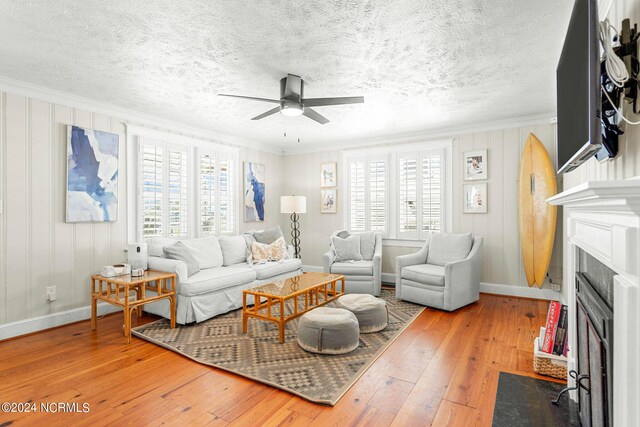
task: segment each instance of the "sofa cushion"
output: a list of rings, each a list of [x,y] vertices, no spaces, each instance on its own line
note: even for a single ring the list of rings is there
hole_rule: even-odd
[[[195,257],[192,252],[184,243],[180,241],[172,245],[166,246],[163,248],[163,252],[166,258],[168,258],[182,261],[186,264],[187,270],[187,276],[190,277],[200,271],[199,263]]]
[[[256,278],[256,272],[245,264],[240,266],[228,267],[221,267],[202,270],[185,280],[180,282],[179,287],[179,294],[186,296],[192,296],[209,293],[214,291],[245,284],[253,282]]]
[[[169,246],[175,244],[179,239],[171,238],[157,237],[153,238],[147,240],[148,246],[148,255],[151,256],[167,258],[166,257],[163,250],[165,246]]]
[[[246,242],[244,236],[220,236],[219,241],[223,256],[223,264],[225,267],[239,263],[246,262]]]
[[[375,250],[376,241],[376,237],[374,232],[363,232],[358,235],[360,239],[360,252],[364,260],[372,260],[374,256]]]
[[[200,269],[220,267],[223,265],[223,256],[218,239],[214,235],[200,238],[182,240],[185,246],[191,250],[191,252],[198,262]]]
[[[356,261],[360,261],[363,259],[360,251],[360,238],[356,235],[352,235],[344,239],[336,236],[332,236],[332,243],[336,255],[335,260],[337,262],[342,262],[351,260]]]
[[[301,259],[297,259],[287,259],[279,261],[274,261],[261,264],[257,264],[253,266],[258,280],[263,280],[283,274],[295,271],[301,268],[302,264]]]
[[[401,269],[401,278],[424,284],[435,286],[444,286],[445,282],[445,268],[442,266],[430,264],[421,264],[404,267]]]
[[[253,235],[257,242],[264,244],[270,244],[277,240],[277,239],[281,237],[284,239],[284,236],[279,225],[278,226],[265,230],[257,231],[253,231]]]
[[[356,276],[373,276],[373,261],[362,260],[361,261],[351,262],[336,262],[331,265],[330,270],[331,274],[355,275]]]
[[[450,262],[462,260],[467,257],[471,249],[473,241],[471,233],[462,234],[440,233],[433,233],[430,240],[427,261],[428,264],[443,266]]]
[[[242,236],[245,240],[246,246],[246,261],[247,263],[251,263],[253,262],[253,258],[251,250],[252,244],[257,241],[254,236],[252,232],[246,232],[242,234]]]

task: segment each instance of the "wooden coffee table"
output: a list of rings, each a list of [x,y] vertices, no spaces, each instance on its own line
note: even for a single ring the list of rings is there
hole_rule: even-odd
[[[170,299],[171,328],[175,328],[176,310],[176,296],[175,292],[176,280],[176,274],[158,271],[147,270],[143,276],[135,277],[128,275],[117,276],[107,278],[97,274],[92,276],[91,313],[91,322],[92,330],[96,330],[97,324],[97,304],[98,300],[122,307],[124,314],[124,334],[126,343],[131,343],[131,316],[135,308],[139,317],[142,313],[143,305],[163,299]],[[147,297],[145,290],[154,291],[156,295]],[[135,300],[130,298],[135,291]]]
[[[274,322],[279,325],[279,340],[281,344],[285,341],[284,335],[285,323],[317,307],[327,304],[344,294],[345,286],[344,275],[310,272],[278,282],[269,283],[243,291],[243,333],[247,333],[248,319],[251,317],[262,320]],[[293,309],[286,313],[285,305],[288,300],[293,300]],[[247,296],[254,296],[254,306],[247,306]],[[337,282],[340,282],[340,290],[338,290]]]

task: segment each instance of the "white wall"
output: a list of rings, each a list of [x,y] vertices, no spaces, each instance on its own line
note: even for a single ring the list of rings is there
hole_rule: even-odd
[[[552,158],[555,159],[555,125],[547,123],[508,129],[451,135],[454,139],[453,152],[453,232],[468,232],[485,237],[485,255],[482,281],[490,283],[527,286],[520,254],[517,217],[517,182],[521,150],[530,131],[534,132],[546,146]],[[306,214],[301,215],[301,246],[304,265],[322,266],[322,254],[328,249],[328,237],[331,232],[343,228],[343,206],[338,204],[338,214],[320,214],[320,203],[319,172],[321,162],[340,162],[340,151],[334,150],[315,153],[291,155],[285,157],[286,182],[284,188],[287,193],[307,196],[308,205]],[[462,209],[462,164],[464,151],[488,149],[489,166],[488,177],[488,214],[463,214]],[[417,248],[384,246],[383,251],[383,272],[394,273],[396,256],[417,251]],[[557,281],[561,281],[561,243],[559,238],[549,274]],[[346,180],[339,173],[338,180],[339,188],[338,201],[342,200],[340,193]],[[338,171],[344,170],[339,163]]]
[[[16,321],[87,306],[90,302],[90,275],[98,270],[102,265],[126,261],[127,181],[125,124],[128,120],[94,112],[92,108],[76,108],[0,91],[0,195],[2,210],[0,219],[0,324]],[[118,220],[110,223],[65,224],[66,124],[71,124],[120,134]],[[239,231],[280,224],[279,201],[283,180],[281,156],[241,147],[239,161],[249,160],[265,164],[268,181],[265,224],[244,223],[240,216]],[[57,301],[48,303],[44,291],[47,286],[57,286]],[[240,212],[242,205],[239,199],[237,207]],[[105,111],[102,107],[96,106],[96,111]],[[156,122],[148,127],[159,128]],[[134,124],[145,126],[145,121]]]

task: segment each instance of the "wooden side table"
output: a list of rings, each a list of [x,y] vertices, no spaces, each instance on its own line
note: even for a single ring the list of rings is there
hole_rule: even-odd
[[[147,270],[143,276],[135,277],[125,275],[107,278],[97,274],[92,276],[91,313],[91,321],[92,331],[97,329],[97,304],[98,300],[122,307],[124,316],[124,334],[126,343],[131,343],[131,319],[133,310],[137,308],[137,315],[141,316],[143,305],[165,299],[170,299],[171,323],[171,328],[175,328],[176,310],[176,295],[175,291],[176,281],[176,274],[151,270]],[[154,291],[158,295],[146,297],[146,290]],[[135,299],[131,300],[132,292],[135,292]]]

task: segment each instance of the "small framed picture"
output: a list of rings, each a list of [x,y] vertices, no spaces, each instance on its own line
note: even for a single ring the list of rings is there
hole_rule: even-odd
[[[477,183],[475,184],[463,184],[463,191],[464,197],[463,204],[463,213],[487,213],[487,183]]]
[[[479,150],[475,151],[464,152],[464,180],[484,180],[488,179],[488,163],[487,150]]]
[[[333,187],[337,187],[337,163],[325,163],[321,164],[320,183],[321,188]]]
[[[333,214],[337,213],[337,189],[325,189],[321,191],[321,214]]]

